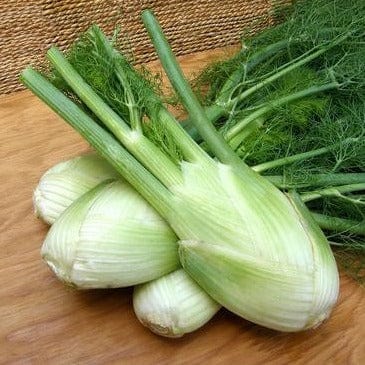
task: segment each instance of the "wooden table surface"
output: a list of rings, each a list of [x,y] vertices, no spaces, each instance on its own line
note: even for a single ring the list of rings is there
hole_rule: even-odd
[[[133,313],[130,288],[115,290],[97,290],[80,292],[66,288],[58,282],[40,258],[40,247],[48,227],[34,217],[32,206],[32,192],[40,176],[47,169],[61,160],[70,158],[88,150],[88,146],[75,132],[44,105],[27,91],[0,97],[0,197],[0,364],[243,364],[247,365],[260,364],[365,364],[365,290],[346,275],[342,274],[340,299],[330,319],[317,329],[295,334],[282,334],[254,325],[222,309],[203,329],[179,339],[168,339],[156,336],[140,325]],[[187,73],[195,71],[209,60],[221,55],[224,51],[203,53],[180,58]]]

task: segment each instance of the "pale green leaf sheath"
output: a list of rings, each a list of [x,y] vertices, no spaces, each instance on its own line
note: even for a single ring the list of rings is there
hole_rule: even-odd
[[[119,174],[103,159],[95,153],[92,153],[61,162],[49,169],[41,178],[33,194],[33,202],[35,214],[44,221],[49,224],[53,224],[57,217],[74,201],[103,181],[113,178],[121,178]]]
[[[179,267],[179,263],[177,251],[176,236],[169,227],[148,203],[127,183],[120,181],[104,182],[74,202],[56,221],[51,228],[44,242],[41,252],[43,258],[61,281],[81,289],[94,288],[123,287],[150,281],[174,270]]]
[[[186,184],[175,192],[181,198],[177,212],[179,222],[172,227],[181,239],[179,251],[181,262],[184,268],[196,281],[204,289],[217,301],[231,311],[251,321],[277,330],[290,332],[315,327],[328,317],[337,299],[339,287],[337,267],[329,245],[323,233],[316,225],[304,207],[295,200],[283,194],[254,172],[236,173],[232,167],[218,163],[210,168],[185,163],[183,167]],[[210,191],[208,202],[204,193]]]
[[[140,322],[145,326],[155,333],[167,337],[180,337],[199,328],[210,320],[220,308],[220,305],[213,300],[181,269],[180,269],[148,283],[139,285],[135,287],[133,295],[133,304],[134,310]]]

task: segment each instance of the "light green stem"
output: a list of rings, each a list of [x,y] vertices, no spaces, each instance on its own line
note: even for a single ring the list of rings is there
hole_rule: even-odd
[[[108,128],[122,144],[162,182],[167,186],[173,186],[182,182],[181,172],[173,162],[157,147],[139,132],[131,130],[125,121],[104,102],[81,77],[57,48],[53,47],[46,54],[53,65],[73,90],[79,97]]]
[[[310,192],[303,193],[302,192],[301,197],[304,202],[307,202],[325,197],[342,197],[342,194],[346,193],[350,193],[356,191],[360,191],[365,190],[365,182],[362,183],[352,184],[351,184],[339,186],[335,186],[323,189]]]
[[[262,88],[283,76],[292,71],[308,63],[326,52],[333,47],[345,40],[348,36],[347,34],[343,36],[322,47],[316,51],[309,51],[301,55],[296,59],[292,61],[288,64],[283,66],[278,70],[277,70],[270,76],[261,81],[229,101],[228,106],[228,110],[233,105],[244,100],[246,98]]]
[[[286,176],[274,176],[264,175],[265,179],[266,178],[276,186],[282,189],[299,189],[314,186],[333,186],[353,184],[361,183],[365,181],[365,173],[331,173],[327,174],[310,174],[306,176],[307,177],[298,181],[284,178]]]
[[[331,231],[340,232],[352,233],[353,234],[365,236],[365,221],[360,222],[352,220],[329,216],[312,212],[313,217],[317,223],[322,229]]]
[[[226,140],[229,141],[242,131],[247,125],[256,119],[263,116],[268,113],[277,108],[281,106],[298,100],[308,96],[340,87],[337,82],[332,82],[319,86],[313,86],[306,89],[281,98],[275,100],[263,106],[246,117],[230,128],[224,135]]]
[[[144,167],[129,153],[119,144],[113,136],[91,118],[73,102],[41,75],[30,68],[26,68],[21,75],[21,80],[29,89],[75,129],[122,175],[156,210],[161,216],[166,217],[170,214],[174,214],[171,204],[171,193]]]
[[[191,162],[200,162],[204,161],[206,162],[211,161],[209,157],[201,147],[191,138],[187,132],[165,107],[161,107],[158,113],[158,121],[155,121],[162,125],[169,133],[172,136],[184,155],[185,159]]]
[[[246,139],[253,133],[262,127],[265,121],[265,119],[261,117],[259,117],[252,122],[248,125],[242,131],[229,141],[229,144],[233,150],[237,151],[236,150],[239,146],[243,144],[244,140]]]
[[[343,141],[329,146],[294,155],[289,156],[266,162],[252,167],[252,169],[258,172],[262,172],[271,169],[307,159],[318,156],[323,154],[328,153],[334,150],[345,143],[349,143],[357,141],[357,139],[349,137]]]
[[[257,52],[250,57],[246,62],[242,62],[239,68],[232,73],[227,79],[223,85],[217,97],[214,105],[219,106],[224,110],[224,107],[221,105],[227,105],[232,98],[231,97],[234,92],[242,83],[245,79],[246,75],[250,72],[259,64],[264,61],[271,56],[276,54],[289,44],[289,40],[283,40],[272,44]],[[211,119],[212,123],[216,121]]]
[[[174,89],[177,93],[199,133],[209,146],[214,155],[223,163],[244,165],[225,141],[222,135],[217,132],[209,120],[203,108],[194,94],[179,65],[165,37],[159,24],[151,11],[145,10],[142,14],[142,19],[158,55],[164,69]]]

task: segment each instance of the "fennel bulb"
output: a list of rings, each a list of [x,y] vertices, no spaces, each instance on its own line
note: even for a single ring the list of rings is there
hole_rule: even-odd
[[[36,215],[48,224],[53,224],[59,215],[74,201],[95,186],[108,179],[119,177],[118,173],[103,159],[99,155],[92,153],[93,154],[82,155],[66,161],[61,162],[49,169],[41,178],[33,194],[33,204]]]
[[[180,269],[148,283],[142,284],[135,287],[133,295],[133,304],[134,310],[140,322],[154,333],[167,337],[180,337],[199,328],[209,321],[220,308],[220,305],[213,300],[181,269]]]
[[[102,183],[79,198],[65,210],[51,227],[42,246],[41,253],[42,257],[58,278],[67,284],[82,289],[97,288],[124,287],[152,280],[172,271],[179,267],[176,238],[175,234],[165,222],[155,211],[133,188],[123,181],[107,182]]]
[[[244,174],[236,171],[233,167],[218,163],[209,167],[185,163],[183,167],[186,178],[186,184],[176,189],[175,193],[179,200],[174,219],[170,218],[169,222],[180,239],[179,244],[180,259],[183,267],[191,276],[212,298],[231,311],[251,321],[277,330],[290,332],[315,327],[328,317],[337,300],[339,288],[339,282],[336,264],[330,247],[324,235],[305,208],[295,196],[288,196],[280,192],[260,176],[249,170]],[[207,200],[206,190],[211,191]]]

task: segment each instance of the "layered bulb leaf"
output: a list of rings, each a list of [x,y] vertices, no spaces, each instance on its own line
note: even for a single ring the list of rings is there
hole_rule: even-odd
[[[324,235],[298,197],[285,195],[260,176],[248,168],[245,172],[219,162],[204,166],[190,163],[183,163],[185,184],[175,189],[177,199],[176,218],[172,227],[181,239],[179,249],[180,259],[184,268],[191,276],[210,296],[226,308],[248,320],[276,330],[292,332],[315,327],[328,317],[337,299],[339,287],[339,280],[336,264],[329,245]]]
[[[134,310],[140,322],[154,333],[167,337],[180,337],[199,328],[209,321],[217,313],[221,306],[207,295],[182,269],[180,269],[148,283],[139,285],[135,287],[133,295],[133,304]]]
[[[48,170],[41,178],[33,194],[33,202],[36,215],[49,224],[53,224],[56,219],[71,203],[97,185],[106,180],[112,178],[118,178],[119,176],[115,170],[102,158],[98,155],[94,153],[81,156],[59,163]]]
[[[177,249],[177,239],[174,233],[161,217],[156,212],[127,182],[119,181],[105,181],[78,199],[65,210],[52,226],[43,244],[41,252],[43,258],[59,279],[68,284],[82,289],[91,288],[100,288],[123,287],[146,282],[162,276],[178,268],[179,264]]]

